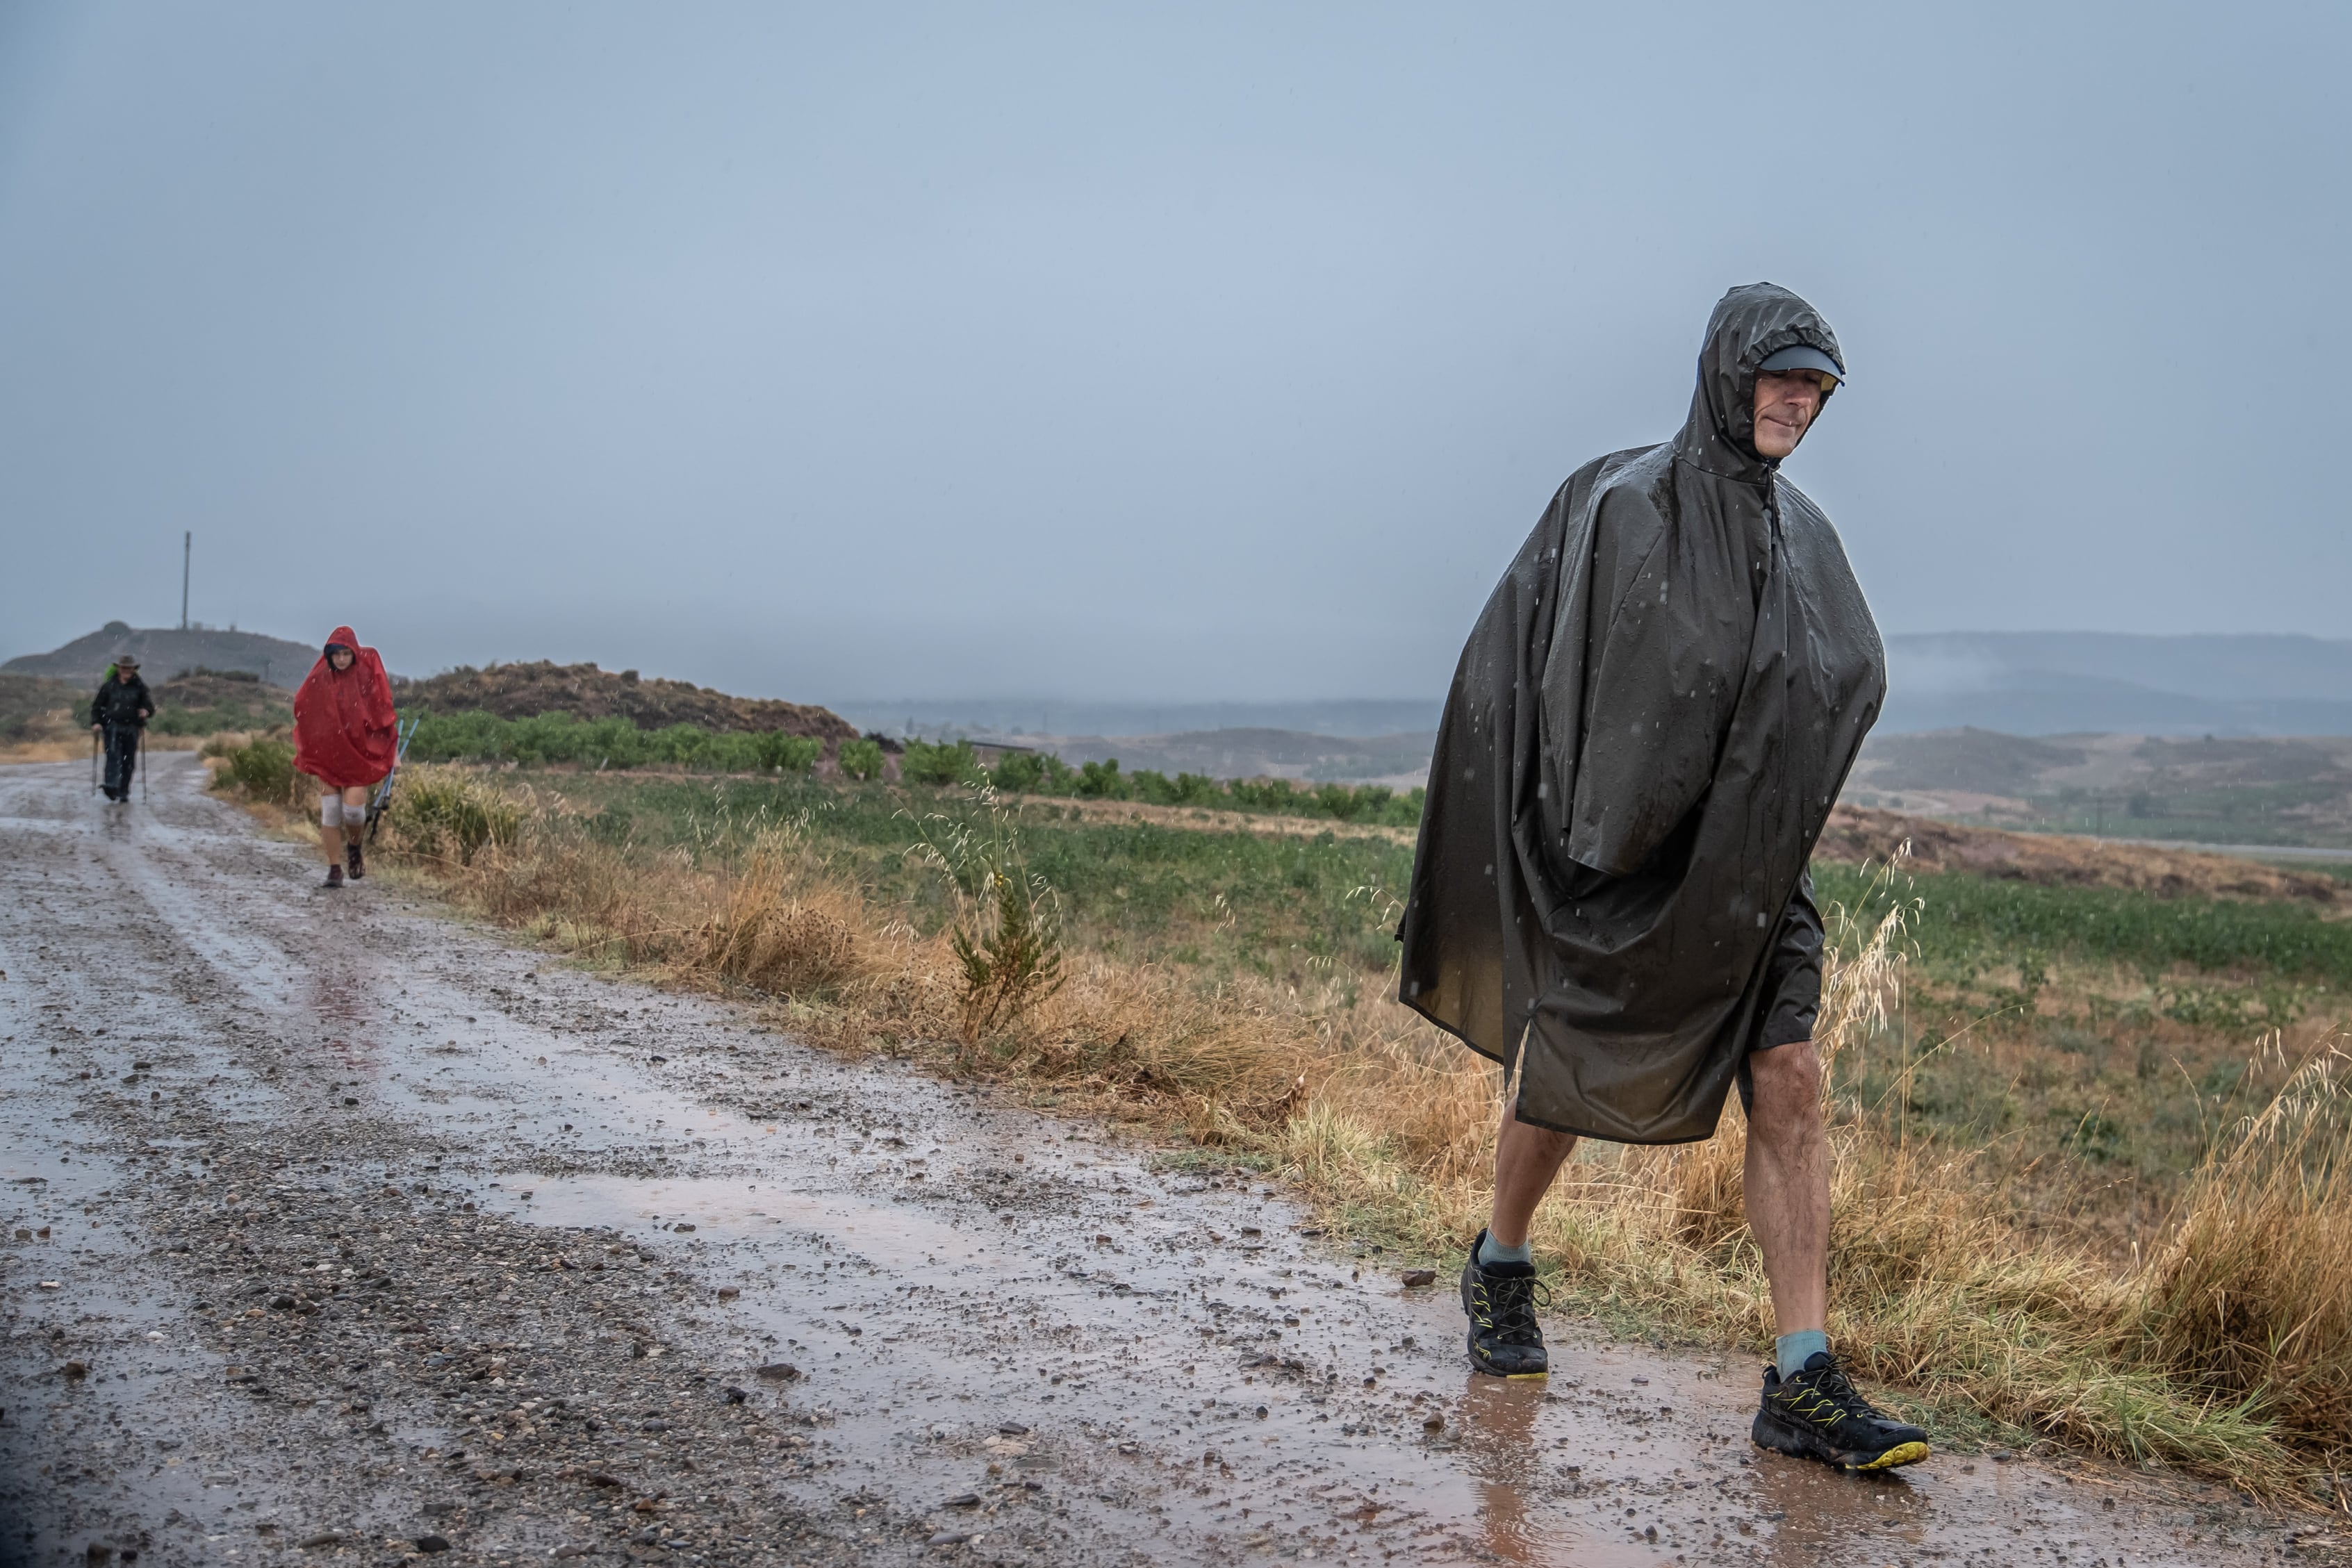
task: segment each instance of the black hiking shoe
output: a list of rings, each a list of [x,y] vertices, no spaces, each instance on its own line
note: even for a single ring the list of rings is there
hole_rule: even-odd
[[[1548,1376],[1548,1355],[1535,1311],[1548,1302],[1548,1292],[1537,1280],[1533,1264],[1508,1262],[1482,1267],[1477,1255],[1486,1235],[1483,1230],[1472,1247],[1461,1278],[1462,1299],[1470,1322],[1466,1343],[1471,1362],[1480,1371],[1503,1377],[1528,1378]]]
[[[345,883],[345,874],[343,865],[331,863],[323,887],[331,890],[342,888]]]
[[[1839,1359],[1827,1352],[1815,1352],[1801,1371],[1783,1379],[1771,1365],[1764,1371],[1761,1404],[1751,1431],[1758,1446],[1849,1470],[1878,1471],[1915,1463],[1930,1456],[1927,1436],[1922,1428],[1888,1419],[1853,1387]]]
[[[352,881],[361,880],[364,874],[364,861],[361,844],[355,841],[347,841],[345,848],[345,862],[348,878]]]

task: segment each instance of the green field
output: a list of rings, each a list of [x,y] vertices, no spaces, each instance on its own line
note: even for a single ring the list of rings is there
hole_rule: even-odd
[[[1846,1066],[1848,1091],[1909,1131],[1975,1144],[2003,1137],[2024,1166],[2057,1155],[2033,1180],[2083,1176],[2095,1186],[2127,1167],[2160,1190],[2200,1155],[2216,1125],[2269,1080],[2244,1065],[2266,1030],[2338,1017],[2352,988],[2352,925],[2298,903],[2163,898],[2127,890],[2057,887],[1960,874],[1925,875],[1892,884],[1849,864],[1816,865],[1817,894],[1843,944],[1855,945],[1898,898],[1907,908],[1906,991],[1882,1043]],[[1051,884],[1074,947],[1191,968],[1208,985],[1240,972],[1292,983],[1339,976],[1376,996],[1393,976],[1395,918],[1412,861],[1409,845],[1372,836],[1286,835],[1086,820],[1052,802],[1027,802],[1016,815],[1028,868]],[[585,831],[604,841],[726,860],[764,829],[794,822],[830,871],[928,931],[944,925],[950,906],[943,875],[908,852],[923,836],[977,817],[967,791],[800,780],[695,780],[549,773],[532,780],[573,802]]]
[[[1049,800],[1021,804],[1015,818],[1028,868],[1051,886],[1074,945],[1121,956],[1199,966],[1213,973],[1251,972],[1274,979],[1339,968],[1372,975],[1393,965],[1396,907],[1411,863],[1412,849],[1383,837],[1208,831],[1142,822],[1092,822]],[[967,790],[793,779],[708,781],[605,775],[547,774],[530,778],[536,787],[561,794],[583,810],[583,831],[606,842],[723,856],[738,852],[763,829],[796,823],[828,867],[881,904],[902,909],[920,928],[936,929],[948,919],[949,898],[943,876],[908,852],[923,836],[980,815]]]

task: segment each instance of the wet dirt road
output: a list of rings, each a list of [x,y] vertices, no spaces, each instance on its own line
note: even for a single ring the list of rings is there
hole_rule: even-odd
[[[1326,1243],[1301,1210],[1245,1176],[1190,1169],[883,1061],[852,1064],[801,1046],[724,1004],[596,978],[509,946],[373,880],[329,894],[303,850],[260,839],[241,814],[204,796],[193,758],[161,756],[150,807],[105,808],[70,764],[0,770],[0,1563],[520,1562],[578,1557],[691,1563],[1235,1563],[1262,1562],[2250,1563],[2331,1546],[2227,1497],[2082,1469],[1944,1456],[1892,1479],[1844,1479],[1749,1448],[1755,1367],[1584,1342],[1559,1324],[1549,1384],[1499,1384],[1466,1370],[1450,1286],[1406,1291],[1393,1269]]]

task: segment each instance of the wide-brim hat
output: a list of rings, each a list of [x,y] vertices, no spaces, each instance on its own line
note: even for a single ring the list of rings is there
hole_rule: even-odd
[[[136,655],[126,653],[116,656],[113,662],[118,668],[128,669],[137,669],[140,665],[140,662]]]

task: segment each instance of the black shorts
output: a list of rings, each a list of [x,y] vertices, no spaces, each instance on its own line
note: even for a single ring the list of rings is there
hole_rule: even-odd
[[[1751,1027],[1738,1072],[1738,1083],[1744,1110],[1752,1108],[1752,1078],[1748,1059],[1756,1052],[1811,1039],[1820,1011],[1825,928],[1811,897],[1809,873],[1794,892],[1782,916],[1768,957],[1762,1000]]]

